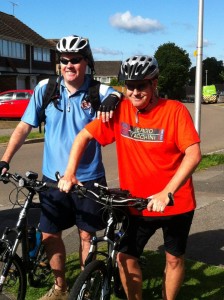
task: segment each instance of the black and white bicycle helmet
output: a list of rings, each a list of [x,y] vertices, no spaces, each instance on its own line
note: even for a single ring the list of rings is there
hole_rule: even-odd
[[[79,53],[88,59],[88,64],[92,71],[94,71],[94,61],[92,53],[88,39],[79,36],[73,35],[65,37],[64,37],[60,39],[56,46],[56,50],[60,53]]]
[[[120,80],[142,80],[147,79],[151,80],[157,77],[159,73],[159,70],[157,61],[154,57],[148,56],[133,56],[124,61],[121,65],[121,67],[119,77]]]

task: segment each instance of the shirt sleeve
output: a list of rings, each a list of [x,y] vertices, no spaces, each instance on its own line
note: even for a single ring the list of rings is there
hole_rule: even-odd
[[[99,90],[101,103],[103,102],[106,97],[110,94],[115,91],[115,89],[111,87],[104,84],[100,84],[100,88]]]
[[[39,120],[38,116],[42,106],[42,104],[44,92],[46,88],[47,80],[42,80],[36,87],[28,105],[23,115],[21,120],[24,122],[29,124],[34,127],[38,127],[39,125]]]
[[[114,142],[115,140],[114,132],[113,127],[113,122],[112,118],[109,122],[102,123],[101,119],[96,119],[94,120],[85,126],[85,128],[97,141],[97,142],[103,146],[105,146]]]

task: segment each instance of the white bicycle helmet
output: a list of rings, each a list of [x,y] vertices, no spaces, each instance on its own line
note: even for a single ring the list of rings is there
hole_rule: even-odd
[[[88,59],[88,64],[92,71],[94,71],[94,62],[92,53],[89,42],[87,38],[80,37],[80,36],[73,35],[71,36],[64,37],[60,39],[56,46],[56,50],[60,53],[79,53]]]
[[[142,80],[147,79],[151,80],[157,77],[159,73],[159,70],[157,61],[154,57],[148,56],[133,56],[124,61],[121,65],[121,67],[119,77],[120,80]]]

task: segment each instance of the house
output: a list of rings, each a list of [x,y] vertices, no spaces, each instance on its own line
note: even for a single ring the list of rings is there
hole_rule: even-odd
[[[53,41],[47,40],[42,37],[15,17],[15,16],[0,12],[0,91],[3,91],[11,89],[33,89],[40,80],[56,74],[56,59],[55,42]]]
[[[95,61],[95,72],[94,79],[99,80],[101,83],[110,84],[112,79],[115,78],[117,79],[120,68],[122,62],[120,61]]]

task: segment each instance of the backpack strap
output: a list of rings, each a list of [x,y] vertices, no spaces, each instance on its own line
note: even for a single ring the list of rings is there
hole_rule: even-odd
[[[45,121],[45,110],[50,102],[54,100],[53,98],[57,97],[57,95],[58,77],[57,77],[53,76],[55,77],[50,77],[48,82],[47,85],[44,96],[43,95],[43,100],[41,109],[38,116],[39,120],[39,132],[41,132],[41,123]]]
[[[101,104],[99,92],[100,86],[101,83],[99,81],[92,79],[90,83],[86,100],[90,102],[92,107],[96,112]]]

